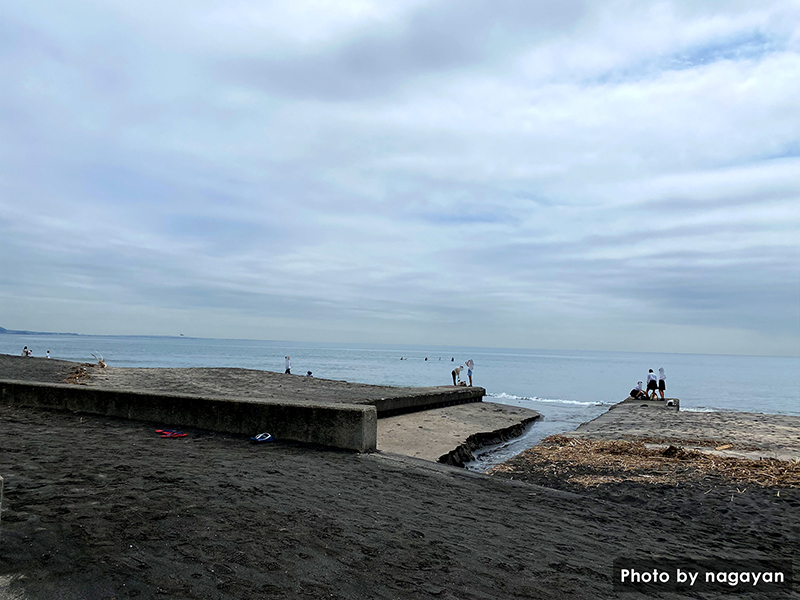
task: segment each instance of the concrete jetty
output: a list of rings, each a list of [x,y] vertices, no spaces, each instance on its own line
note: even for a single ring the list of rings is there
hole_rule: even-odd
[[[673,445],[714,455],[757,460],[771,458],[783,460],[800,460],[800,416],[736,412],[699,412],[679,410],[680,403],[679,399],[647,400],[627,398],[593,420],[582,424],[575,430],[563,435],[567,437],[600,440],[641,440],[649,447],[666,447]]]
[[[168,369],[102,368],[97,365],[2,355],[0,359],[0,403],[95,414],[159,423],[166,428],[196,428],[250,436],[267,431],[279,439],[304,442],[363,452],[377,449],[377,418],[436,407],[482,401],[486,391],[481,387],[443,386],[418,388],[379,386],[243,369]]]

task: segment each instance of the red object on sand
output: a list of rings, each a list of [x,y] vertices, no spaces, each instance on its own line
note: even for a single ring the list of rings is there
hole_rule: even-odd
[[[165,438],[180,437],[185,437],[188,435],[180,431],[170,430],[156,430],[156,433],[160,433],[163,434],[159,437]]]

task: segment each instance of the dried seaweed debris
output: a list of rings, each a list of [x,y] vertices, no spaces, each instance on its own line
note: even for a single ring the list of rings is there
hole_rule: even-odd
[[[635,481],[676,485],[682,481],[702,474],[713,473],[734,481],[772,487],[800,487],[800,462],[779,460],[774,458],[755,460],[716,456],[672,445],[666,448],[647,448],[643,440],[630,441],[626,440],[602,441],[554,435],[544,439],[539,445],[524,452],[513,459],[494,468],[492,472],[515,475],[532,470],[542,470],[565,478],[568,482],[584,486],[591,486],[622,481]]]

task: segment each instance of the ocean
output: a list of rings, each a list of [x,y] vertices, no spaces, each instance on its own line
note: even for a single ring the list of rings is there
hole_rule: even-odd
[[[667,396],[680,398],[682,411],[734,411],[800,415],[800,357],[784,357],[543,350],[390,345],[313,343],[171,337],[0,334],[0,353],[18,355],[26,345],[40,358],[49,350],[52,358],[81,362],[95,362],[92,353],[103,356],[110,367],[232,367],[284,372],[284,356],[290,355],[294,375],[311,371],[315,377],[365,383],[401,386],[452,385],[451,369],[471,357],[475,363],[473,383],[487,389],[487,400],[534,409],[544,416],[522,438],[485,451],[471,467],[480,471],[529,447],[548,435],[568,431],[606,411],[608,407],[624,399],[639,380],[645,381],[648,369],[664,368],[667,378]]]

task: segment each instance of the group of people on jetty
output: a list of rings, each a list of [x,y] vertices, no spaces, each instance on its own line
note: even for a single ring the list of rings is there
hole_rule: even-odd
[[[473,384],[472,379],[474,366],[474,362],[471,358],[464,362],[464,366],[457,366],[453,369],[451,373],[453,380],[453,385],[466,385],[466,383],[461,381],[460,376],[461,371],[466,367],[467,369],[467,374],[469,381],[469,385],[471,388]]]
[[[473,384],[472,378],[474,367],[474,362],[471,358],[464,362],[464,366],[458,365],[450,372],[453,380],[453,385],[460,386],[458,385],[464,386],[469,385],[471,388]],[[461,380],[461,373],[466,366],[467,372],[467,376],[469,380],[468,384],[464,381]],[[409,360],[404,357],[400,357],[400,360]],[[454,357],[451,357],[451,362],[454,362]],[[425,357],[424,361],[428,361],[428,357]],[[442,361],[441,357],[439,357],[439,361]]]
[[[630,396],[635,399],[658,399],[659,393],[662,400],[665,398],[666,384],[666,378],[664,369],[662,366],[659,370],[658,376],[654,373],[653,369],[649,369],[647,377],[646,391],[643,387],[643,382],[639,381],[636,387],[630,391]]]
[[[22,356],[31,357],[33,356],[33,351],[26,346],[23,349],[21,354]],[[50,358],[50,352],[48,349],[46,353],[46,358]]]
[[[289,355],[285,356],[285,369],[284,374],[291,374],[291,360]],[[306,376],[307,377],[313,377],[313,375],[312,371],[307,371]]]

